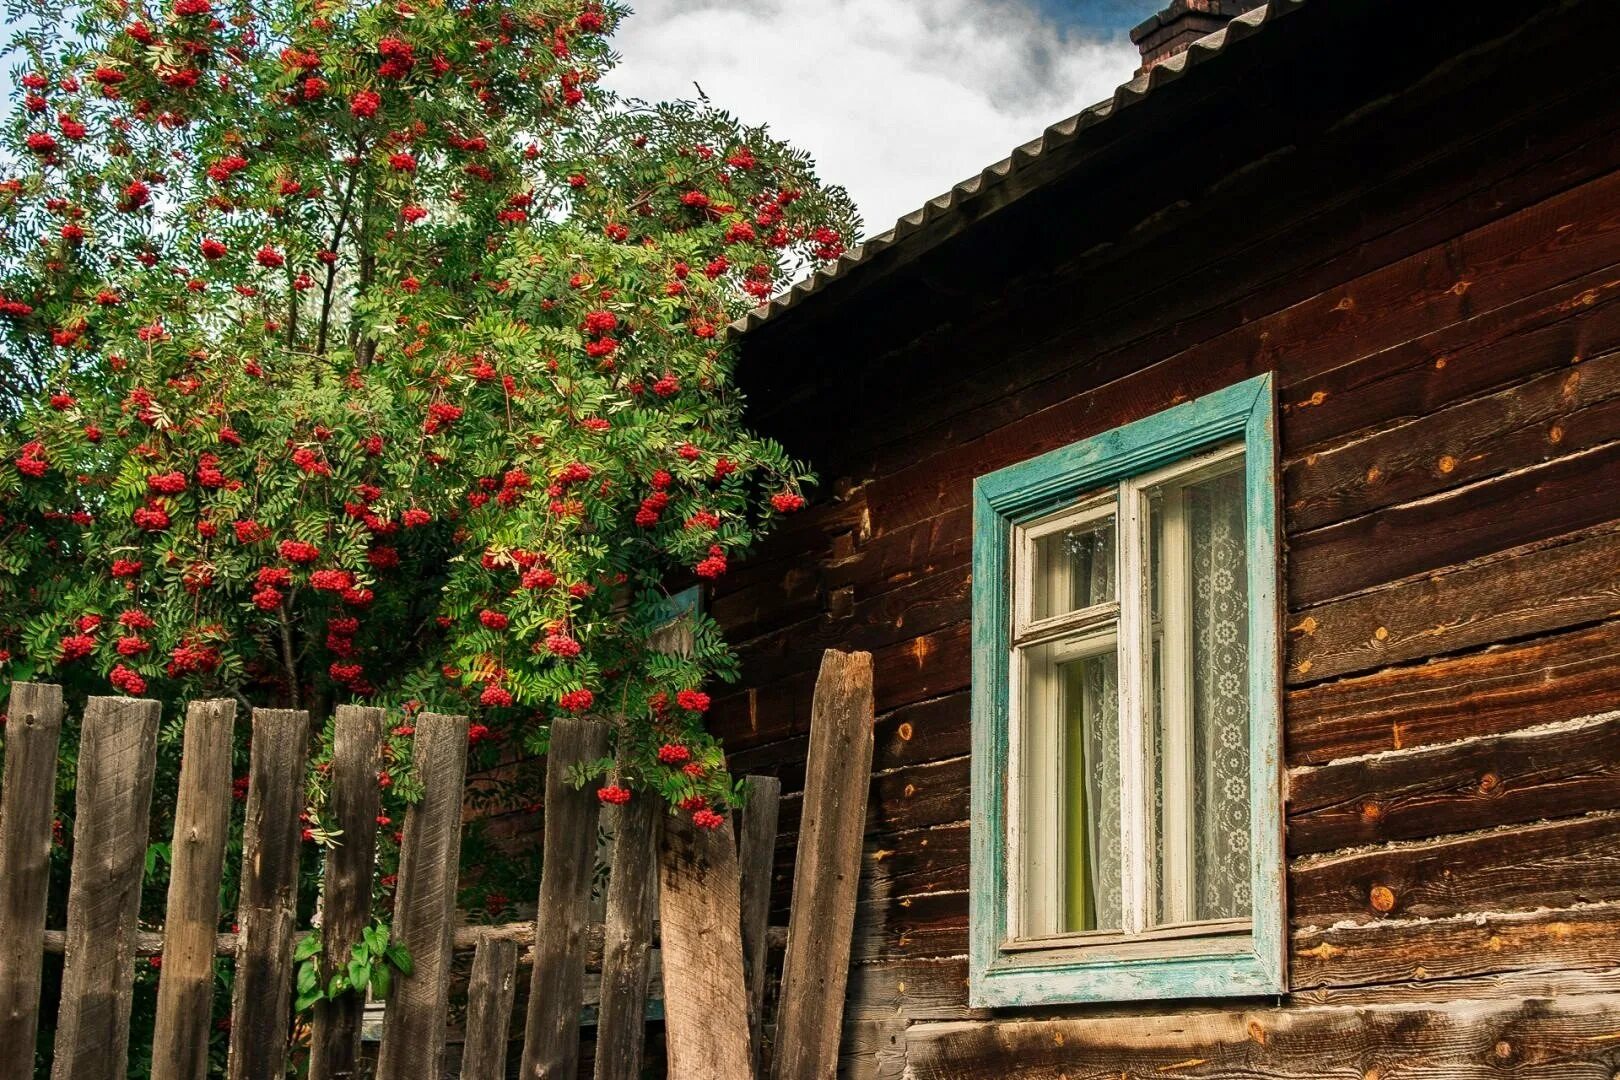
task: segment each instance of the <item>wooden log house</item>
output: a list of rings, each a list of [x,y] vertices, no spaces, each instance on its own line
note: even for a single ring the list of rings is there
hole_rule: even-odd
[[[1620,127],[1619,15],[1610,0],[1180,0],[1137,30],[1146,69],[1108,101],[1064,121],[744,321],[742,378],[757,426],[812,463],[822,480],[812,504],[707,598],[744,653],[745,679],[714,711],[736,769],[782,779],[774,922],[789,904],[813,687],[824,647],[871,651],[877,726],[842,1039],[843,1071],[857,1077],[1503,1078],[1609,1080],[1620,1073]]]

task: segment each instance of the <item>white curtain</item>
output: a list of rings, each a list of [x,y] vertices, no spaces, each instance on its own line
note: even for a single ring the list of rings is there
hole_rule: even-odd
[[[1192,589],[1192,689],[1195,787],[1193,820],[1196,871],[1195,912],[1200,919],[1242,917],[1251,911],[1249,764],[1247,553],[1243,475],[1240,470],[1187,488]]]

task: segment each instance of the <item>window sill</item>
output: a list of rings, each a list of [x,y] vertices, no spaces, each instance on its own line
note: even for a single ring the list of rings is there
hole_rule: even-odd
[[[1217,936],[1128,942],[1106,945],[1005,950],[981,970],[976,964],[969,985],[970,1006],[980,1008],[1106,1003],[1193,998],[1228,998],[1273,995],[1285,992],[1285,980],[1278,964],[1260,955],[1251,934],[1225,934]]]

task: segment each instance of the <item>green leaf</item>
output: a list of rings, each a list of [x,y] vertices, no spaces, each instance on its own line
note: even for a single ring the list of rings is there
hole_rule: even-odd
[[[373,968],[369,962],[354,960],[348,966],[348,979],[351,987],[356,988],[366,986],[370,981]]]
[[[317,1002],[323,999],[325,995],[317,988],[310,991],[300,992],[295,1000],[294,1007],[295,1012],[301,1013],[309,1009]]]
[[[385,965],[379,965],[372,969],[371,978],[371,993],[374,998],[383,999],[387,997],[391,988],[392,977],[390,968]]]
[[[314,956],[321,950],[322,942],[319,933],[311,932],[303,937],[294,950],[293,957],[294,962],[301,962]]]
[[[406,976],[412,975],[414,971],[414,963],[407,948],[402,943],[389,946],[386,952],[386,958],[400,973]]]

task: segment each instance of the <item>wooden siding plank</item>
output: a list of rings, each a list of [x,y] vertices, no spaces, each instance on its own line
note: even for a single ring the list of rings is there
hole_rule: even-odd
[[[1290,537],[1288,604],[1297,608],[1495,553],[1520,545],[1611,521],[1615,514],[1613,491],[1620,489],[1620,441],[1593,449],[1318,530]]]
[[[767,979],[767,944],[774,858],[779,820],[781,782],[773,777],[751,775],[746,778],[750,791],[743,813],[739,848],[741,935],[747,991],[751,1067],[756,1075],[760,1073],[764,1034],[764,1002]]]
[[[1413,982],[1437,983],[1436,996],[1445,995],[1444,981],[1495,974],[1515,969],[1609,970],[1620,967],[1620,904],[1605,903],[1527,912],[1469,914],[1449,919],[1408,921],[1305,931],[1295,936],[1291,953],[1291,985],[1296,991]]]
[[[860,863],[861,839],[873,746],[873,663],[869,653],[824,652],[816,689],[810,753],[797,854],[787,952],[784,961],[772,1073],[780,1080],[822,1080],[835,1074]]]
[[[1593,721],[1582,721],[1423,750],[1380,755],[1295,771],[1290,777],[1288,837],[1290,855],[1324,852],[1357,845],[1420,838],[1568,816],[1620,806],[1620,713]]]
[[[637,795],[619,809],[611,857],[604,927],[604,945],[594,1070],[595,1080],[639,1080],[642,1074],[652,934],[658,911],[656,866],[658,835],[666,809],[658,796],[650,792]]]
[[[256,709],[252,713],[252,734],[238,921],[240,927],[232,1006],[228,1072],[231,1080],[252,1080],[280,1076],[286,1066],[297,884],[301,842],[300,817],[305,808],[305,772],[309,734],[309,715],[305,711]]]
[[[1050,1080],[1131,1076],[1222,1077],[1240,1075],[1258,1080],[1312,1080],[1397,1076],[1441,1080],[1501,1080],[1506,1077],[1569,1080],[1610,1080],[1620,1058],[1612,1036],[1620,1011],[1620,997],[1595,995],[1551,1000],[1447,1002],[1424,1006],[1373,1008],[1324,1007],[1240,1009],[1133,1018],[1096,1018],[917,1025],[907,1031],[907,1061],[916,1080]]]
[[[599,801],[594,787],[576,788],[568,780],[568,770],[606,755],[609,730],[604,722],[561,717],[552,723],[546,774],[544,856],[538,903],[535,950],[527,1012],[521,1075],[536,1080],[571,1080],[578,1072],[580,1015],[583,1001],[584,935],[594,871]]]
[[[1611,622],[1421,664],[1398,667],[1292,691],[1285,696],[1285,743],[1290,765],[1325,764],[1333,759],[1495,734],[1602,713],[1620,700],[1620,623]]]
[[[0,1044],[0,1076],[26,1077],[33,1073],[40,1002],[44,939],[53,833],[56,770],[64,703],[60,686],[17,681],[11,688],[5,737],[4,773],[0,781],[0,1028],[9,1034]]]
[[[381,708],[339,705],[334,718],[329,811],[334,825],[342,834],[336,846],[327,849],[324,861],[322,915],[321,985],[327,985],[335,972],[345,968],[371,917],[373,876],[381,797],[377,776],[381,767],[385,713]],[[310,1043],[309,1080],[348,1080],[356,1075],[359,1065],[361,1022],[366,991],[362,988],[333,1000],[318,1001],[314,1008]]]
[[[1555,459],[1620,438],[1620,353],[1612,353],[1432,413],[1427,416],[1292,461],[1284,472],[1289,532],[1302,532]]]
[[[229,833],[232,798],[232,754],[236,704],[231,698],[188,703],[170,856],[170,881],[164,919],[164,944],[152,1049],[151,1074],[153,1080],[204,1080],[207,1074],[214,984],[214,960],[220,908],[220,883]]]
[[[728,819],[717,829],[697,829],[686,814],[677,814],[665,819],[659,852],[659,899],[667,1061],[669,1080],[750,1080],[749,1037],[740,922],[740,877],[734,835]]]
[[[1304,684],[1620,616],[1620,587],[1613,570],[1620,562],[1620,530],[1605,525],[1601,531],[1507,553],[1502,556],[1307,609],[1288,620],[1287,681]]]
[[[1294,923],[1301,926],[1375,922],[1387,918],[1439,918],[1480,911],[1508,911],[1620,900],[1620,814],[1610,812],[1544,823],[1296,860],[1290,867],[1290,896]]]
[[[410,951],[414,973],[394,979],[387,999],[376,1080],[414,1080],[423,1076],[438,1077],[443,1067],[453,931],[459,863],[468,724],[466,716],[423,713],[415,720],[414,759],[423,795],[407,812],[400,854],[392,936]]]
[[[126,1072],[134,974],[134,942],[149,831],[149,816],[161,707],[157,701],[92,696],[86,706],[79,745],[73,856],[69,889],[65,959],[52,1069],[53,1080],[122,1080]]]
[[[517,980],[518,943],[512,939],[486,938],[478,943],[467,993],[468,1005],[460,1075],[463,1080],[504,1080],[507,1074],[506,1063]]]

